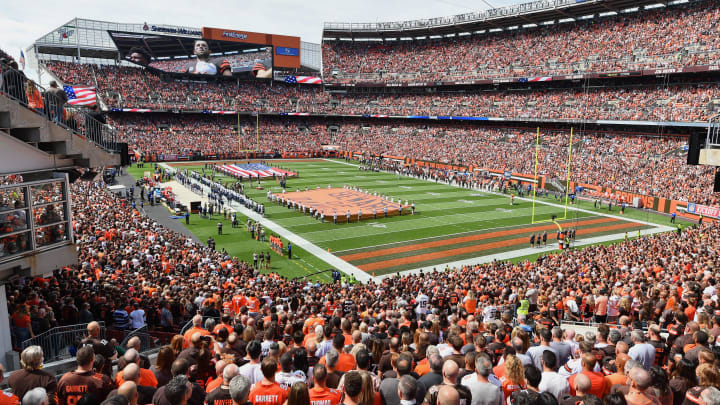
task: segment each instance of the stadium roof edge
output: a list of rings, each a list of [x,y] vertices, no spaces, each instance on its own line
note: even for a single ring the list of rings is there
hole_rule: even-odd
[[[325,22],[322,36],[323,40],[355,39],[377,39],[411,37],[426,37],[434,35],[445,35],[463,32],[472,32],[541,23],[548,21],[568,19],[576,19],[582,16],[621,11],[634,8],[660,4],[666,6],[678,3],[694,2],[703,0],[678,0],[674,1],[662,0],[540,0],[536,1],[483,11],[460,14],[452,16],[392,22],[364,23],[343,23]]]
[[[88,58],[105,59],[111,61],[118,59],[118,49],[107,31],[116,31],[138,33],[152,33],[160,35],[178,36],[192,38],[198,38],[202,36],[201,27],[193,27],[145,22],[137,23],[124,23],[75,17],[58,26],[41,36],[26,48],[27,54],[34,53],[39,60],[41,54],[45,58],[61,57]],[[320,44],[301,40],[301,64],[319,72],[321,67],[320,54]]]

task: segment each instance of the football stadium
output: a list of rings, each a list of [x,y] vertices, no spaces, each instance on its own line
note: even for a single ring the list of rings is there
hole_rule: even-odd
[[[334,22],[342,13],[308,17],[328,21],[310,26],[321,41],[298,35],[253,32],[243,22],[222,29],[210,16],[196,18],[198,27],[148,22],[115,22],[78,16],[61,25],[47,25],[38,39],[25,38],[19,53],[0,44],[0,280],[0,404],[33,405],[281,405],[720,404],[720,61],[720,0],[549,0],[476,4],[471,11],[453,15],[459,5],[442,1],[447,13],[418,19],[393,19],[374,9],[365,22]]]

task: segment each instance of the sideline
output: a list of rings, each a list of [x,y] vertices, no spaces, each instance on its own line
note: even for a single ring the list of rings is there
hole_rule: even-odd
[[[526,256],[538,253],[547,253],[558,250],[555,246],[540,249],[534,248],[527,248],[500,253],[491,255],[472,258],[451,262],[439,264],[423,268],[419,268],[401,271],[400,274],[416,274],[423,270],[427,273],[432,271],[431,268],[439,268],[443,271],[447,268],[460,268],[467,265],[480,264],[491,262],[495,260],[506,260],[518,257]],[[645,236],[665,232],[674,231],[675,228],[637,219],[630,219],[615,215],[592,211],[572,206],[567,206],[568,210],[616,219],[626,222],[634,222],[653,227],[649,229],[641,230],[641,235]],[[624,233],[620,233],[579,240],[575,242],[574,246],[586,246],[606,242],[620,240],[624,239]],[[481,192],[493,195],[508,197],[508,195],[498,192],[474,188],[468,189],[455,184],[450,184],[443,181],[443,184],[453,187]],[[536,203],[538,203],[557,208],[564,208],[566,206],[535,199]],[[356,167],[360,166],[349,163],[325,158],[321,160]],[[388,273],[388,274],[377,276],[376,279],[381,280],[384,278],[394,276],[398,273]],[[515,196],[516,199],[528,202],[534,201],[529,198]],[[405,177],[423,181],[430,181],[414,176],[402,175]]]
[[[375,279],[370,274],[343,260],[321,248],[302,237],[292,232],[273,221],[265,218],[253,211],[234,201],[228,204],[234,210],[259,223],[288,240],[295,246],[299,247],[329,264],[329,265],[346,274],[354,276],[359,282],[366,283]],[[204,194],[208,193],[209,187],[206,186],[190,177],[190,181],[197,185],[201,186]]]

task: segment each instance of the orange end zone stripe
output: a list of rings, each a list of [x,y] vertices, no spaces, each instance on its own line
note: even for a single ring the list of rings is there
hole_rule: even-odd
[[[528,239],[525,237],[499,241],[472,246],[436,252],[376,262],[356,266],[365,271],[370,271],[408,264],[428,261],[441,258],[493,249],[521,244],[529,244]],[[604,232],[639,226],[643,224],[626,222],[620,224],[588,229],[584,232],[578,229],[578,234]]]
[[[528,228],[522,228],[491,232],[455,238],[438,240],[434,241],[397,247],[359,253],[339,257],[346,261],[350,261],[411,251],[450,245],[478,240],[489,239],[497,237],[557,229],[557,225],[551,224]],[[603,217],[590,220],[582,221],[577,222],[575,226],[582,226],[615,221],[618,219]]]

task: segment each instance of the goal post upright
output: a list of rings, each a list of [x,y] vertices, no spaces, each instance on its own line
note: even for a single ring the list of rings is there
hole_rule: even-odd
[[[567,175],[566,180],[565,206],[564,211],[564,217],[567,218],[567,211],[569,195],[569,187],[571,172],[571,168],[572,146],[574,130],[574,127],[571,127],[570,133],[570,137],[568,149]]]
[[[537,127],[536,140],[535,153],[534,176],[533,194],[531,222],[535,224],[535,218],[536,196],[537,187],[538,171],[539,141],[540,131],[540,127]]]
[[[532,224],[552,222],[559,226],[561,225],[555,221],[567,219],[569,196],[569,189],[571,170],[572,146],[574,131],[574,127],[571,127],[568,149],[568,156],[566,178],[566,188],[564,202],[563,206],[564,212],[562,217],[543,220],[535,220],[536,207],[537,189],[539,185],[538,176],[539,167],[540,139],[540,127],[538,127],[536,133],[534,178],[532,202],[532,207],[531,222]]]
[[[259,141],[259,113],[255,112],[253,114],[256,118],[256,149],[242,149],[242,142],[240,128],[240,115],[238,111],[237,116],[237,121],[238,143],[238,152],[241,153],[256,152],[260,152]]]

